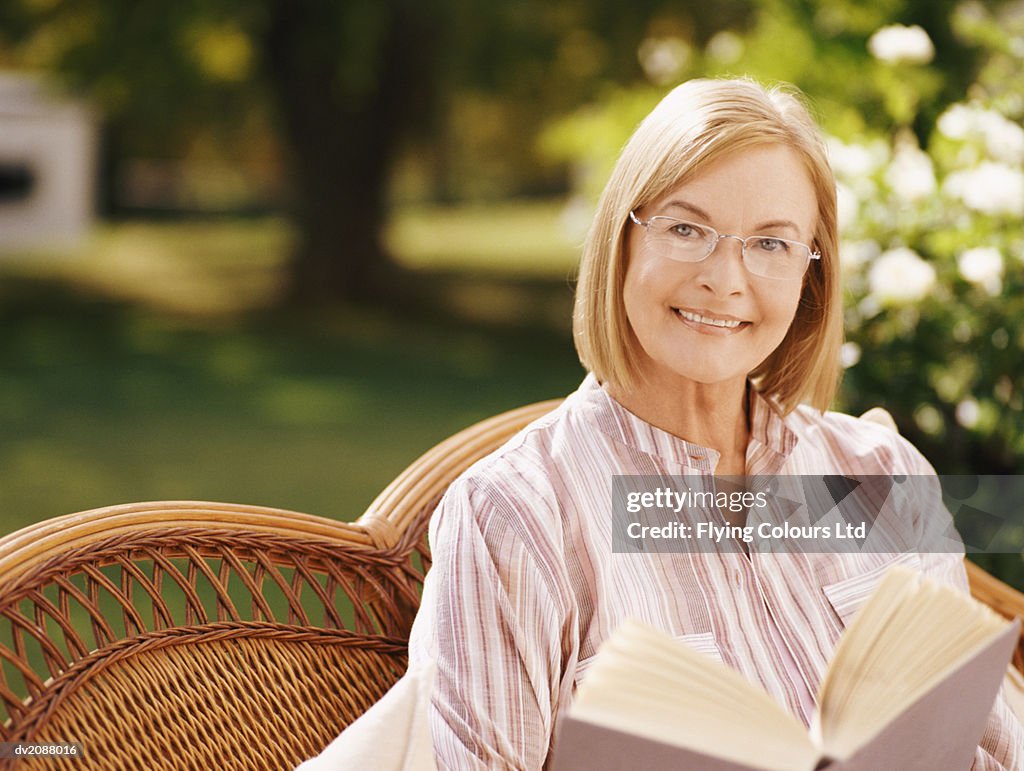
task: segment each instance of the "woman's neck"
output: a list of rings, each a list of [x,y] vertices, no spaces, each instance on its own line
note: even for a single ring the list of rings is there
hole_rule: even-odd
[[[746,379],[727,383],[705,384],[680,380],[671,384],[660,384],[647,380],[630,389],[622,389],[607,385],[608,393],[625,408],[645,421],[686,441],[718,451],[720,456],[716,474],[745,474],[746,450],[750,435],[747,386]]]

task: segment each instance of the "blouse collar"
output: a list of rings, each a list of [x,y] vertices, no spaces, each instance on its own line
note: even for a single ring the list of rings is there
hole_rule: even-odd
[[[703,473],[712,473],[720,457],[719,451],[680,438],[643,420],[618,403],[598,382],[593,374],[589,373],[574,396],[581,400],[586,412],[602,432],[614,439],[643,452]],[[778,406],[754,388],[749,386],[751,433],[746,455],[748,474],[775,474],[792,452],[798,440],[796,433],[789,427]]]

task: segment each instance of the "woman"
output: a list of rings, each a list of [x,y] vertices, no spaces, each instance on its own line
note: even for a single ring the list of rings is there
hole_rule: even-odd
[[[915,553],[927,525],[916,511],[904,515],[905,554],[779,554],[736,548],[698,553],[616,553],[611,546],[612,477],[617,475],[934,474],[926,460],[896,433],[872,423],[825,411],[835,393],[841,325],[835,186],[818,130],[795,96],[746,81],[690,81],[666,96],[627,143],[601,199],[582,257],[574,318],[576,346],[589,375],[564,403],[474,466],[450,487],[431,522],[433,562],[410,644],[411,661],[434,660],[438,669],[430,718],[439,768],[542,768],[555,740],[558,723],[599,644],[626,618],[640,618],[735,668],[808,723],[814,708],[814,694],[842,628],[894,561],[966,590],[961,553]],[[1017,768],[1024,760],[1023,731],[1000,696],[977,754],[975,768]],[[746,515],[724,511],[725,522],[741,525]]]

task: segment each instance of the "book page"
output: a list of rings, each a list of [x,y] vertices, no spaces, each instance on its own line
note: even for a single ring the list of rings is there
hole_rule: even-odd
[[[985,606],[953,588],[921,579],[915,572],[896,567],[887,572],[880,585],[843,634],[819,691],[819,711],[811,731],[829,757],[847,759],[948,675],[969,660],[1009,626],[1007,622]]]

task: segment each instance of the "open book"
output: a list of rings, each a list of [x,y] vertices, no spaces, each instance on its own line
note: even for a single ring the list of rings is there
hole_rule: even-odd
[[[633,621],[622,624],[601,647],[561,726],[555,745],[552,769],[700,769],[704,771],[770,770],[969,769],[1019,634],[1020,620],[1010,623],[965,594],[923,578],[908,569],[896,567],[887,572],[879,586],[843,634],[818,691],[818,711],[809,730],[763,690],[726,665],[714,661],[664,633]]]

